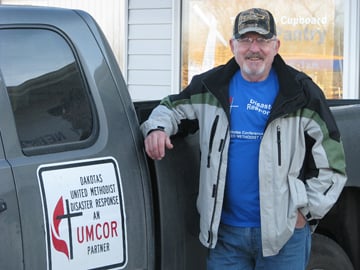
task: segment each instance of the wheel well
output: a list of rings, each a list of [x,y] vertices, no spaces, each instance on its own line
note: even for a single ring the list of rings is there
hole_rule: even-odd
[[[356,269],[360,269],[360,259],[358,255],[360,251],[360,233],[358,229],[360,225],[360,187],[345,187],[337,202],[328,213],[320,222],[315,232],[327,236],[339,244],[347,254],[355,268]]]
[[[329,270],[331,269],[335,270],[339,269],[348,270],[354,270],[352,263],[349,258],[345,251],[334,241],[328,237],[317,233],[314,233],[312,239],[311,256],[308,265],[306,269],[308,270],[321,269],[325,269]]]

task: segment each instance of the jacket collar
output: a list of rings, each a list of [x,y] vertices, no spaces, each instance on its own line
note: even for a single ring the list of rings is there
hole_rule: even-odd
[[[273,108],[270,114],[268,122],[277,117],[288,114],[292,112],[296,111],[305,105],[306,101],[306,97],[302,85],[301,80],[305,79],[309,79],[309,77],[303,73],[291,67],[284,62],[280,55],[276,55],[274,59],[273,66],[278,76],[279,84],[279,92],[276,98],[272,107]]]
[[[213,94],[219,101],[226,113],[226,114],[230,120],[230,113],[229,90],[229,86],[231,79],[234,75],[239,69],[239,67],[234,58],[232,58],[224,65],[215,68],[209,72],[205,73],[206,75],[202,81],[207,90]]]
[[[278,54],[274,57],[273,66],[278,76],[279,84],[279,93],[273,105],[269,118],[270,120],[297,110],[305,105],[306,99],[302,87],[301,80],[305,79],[309,79],[309,77],[303,73],[296,70],[285,63],[281,56]],[[229,84],[232,77],[239,69],[239,67],[234,58],[231,58],[226,64],[215,68],[205,73],[202,81],[207,90],[213,94],[218,99],[229,118]]]

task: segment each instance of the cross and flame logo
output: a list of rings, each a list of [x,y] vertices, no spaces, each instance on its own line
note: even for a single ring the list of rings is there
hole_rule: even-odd
[[[81,216],[83,212],[74,213],[70,213],[69,208],[69,204],[68,200],[65,200],[66,204],[66,211],[65,213],[64,201],[62,195],[58,201],[55,207],[53,214],[53,225],[51,228],[51,235],[53,246],[56,250],[66,255],[67,259],[73,259],[73,248],[71,227],[71,217]],[[69,244],[61,238],[60,228],[60,224],[63,219],[67,219]]]

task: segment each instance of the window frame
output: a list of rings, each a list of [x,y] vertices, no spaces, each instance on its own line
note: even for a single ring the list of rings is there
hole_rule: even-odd
[[[359,99],[360,93],[360,45],[359,47],[360,41],[360,3],[356,0],[351,0],[349,1],[344,1],[344,62],[343,83],[343,87],[344,91],[343,95],[343,99]]]
[[[21,145],[18,129],[7,88],[4,81],[3,84],[4,90],[7,97],[12,118],[16,133],[16,139],[22,152],[26,156],[32,156],[36,155],[56,153],[75,150],[86,148],[95,143],[95,141],[99,133],[99,122],[95,105],[88,82],[85,75],[83,67],[81,63],[80,58],[75,46],[64,32],[54,26],[33,24],[18,24],[16,25],[11,25],[1,26],[0,30],[16,30],[20,29],[25,30],[27,29],[32,30],[45,30],[50,31],[58,35],[67,45],[74,58],[74,62],[78,70],[79,77],[84,90],[84,94],[87,100],[92,120],[92,126],[90,134],[87,138],[83,140],[45,145],[27,147],[23,148]],[[0,79],[4,80],[3,76],[0,69]]]

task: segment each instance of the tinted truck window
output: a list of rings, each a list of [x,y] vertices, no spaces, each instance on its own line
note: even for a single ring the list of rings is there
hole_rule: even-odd
[[[68,144],[72,142],[79,142],[85,140],[90,136],[93,126],[93,119],[89,100],[86,89],[86,85],[83,80],[72,50],[68,42],[59,34],[53,31],[44,29],[0,29],[0,67],[10,100],[16,124],[20,144],[23,149],[50,148],[56,145]]]

